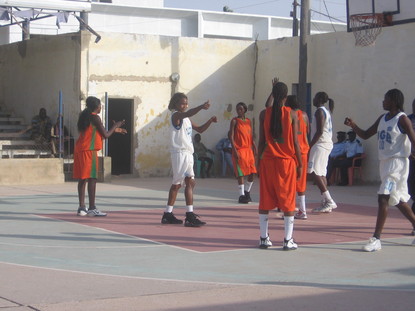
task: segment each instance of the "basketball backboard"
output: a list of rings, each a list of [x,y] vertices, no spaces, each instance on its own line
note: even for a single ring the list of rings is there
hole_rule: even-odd
[[[347,0],[347,15],[348,31],[351,32],[350,25],[350,16],[355,14],[382,13],[388,12],[392,17],[392,25],[383,25],[385,26],[389,26],[413,22],[415,22],[415,0]]]

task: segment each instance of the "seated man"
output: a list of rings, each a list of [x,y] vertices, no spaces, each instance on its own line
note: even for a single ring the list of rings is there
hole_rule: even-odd
[[[232,173],[233,173],[232,152],[232,146],[230,141],[228,137],[224,137],[226,138],[222,138],[218,143],[217,142],[216,149],[222,153],[223,153],[223,155],[222,160],[223,158],[222,167],[222,177],[226,177],[226,170],[227,166],[229,166]]]
[[[344,186],[348,184],[348,168],[352,166],[353,160],[354,158],[362,155],[363,151],[363,147],[360,141],[356,139],[356,134],[354,131],[350,131],[346,134],[348,135],[348,139],[345,147],[346,151],[343,158],[336,160],[333,166],[340,168],[341,177],[341,181],[338,186]],[[361,165],[358,162],[357,165]]]
[[[51,140],[51,136],[52,122],[49,116],[47,116],[46,109],[42,107],[39,111],[39,114],[33,117],[31,122],[31,126],[29,128],[31,131],[31,139],[35,140],[38,144],[49,143]]]
[[[207,163],[208,165],[206,169],[206,175],[209,179],[210,175],[210,171],[213,164],[213,159],[207,155],[209,153],[213,154],[213,152],[205,147],[205,146],[201,141],[201,135],[197,133],[194,137],[194,143],[193,141],[194,148],[194,152],[195,152],[197,156],[199,161],[201,161],[201,165],[200,172],[202,178],[205,178],[205,164]]]
[[[333,148],[329,156],[326,179],[329,184],[334,170],[334,164],[336,160],[343,159],[346,152],[346,132],[342,131],[338,131],[340,132],[337,132],[337,142],[333,144]]]

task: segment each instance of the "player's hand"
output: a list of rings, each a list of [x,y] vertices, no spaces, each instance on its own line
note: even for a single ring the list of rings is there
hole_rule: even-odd
[[[210,105],[210,100],[206,101],[202,106],[202,109],[206,110],[209,109]]]
[[[210,122],[217,123],[217,117],[216,116],[212,116],[210,120],[212,121]]]
[[[348,117],[346,117],[344,123],[347,127],[348,126],[352,127],[353,122],[354,123],[352,119]]]
[[[273,86],[279,82],[279,78],[278,77],[274,77],[272,80],[272,86]]]
[[[122,134],[124,134],[122,135],[127,134],[127,130],[123,128],[116,128],[114,132],[117,133]]]

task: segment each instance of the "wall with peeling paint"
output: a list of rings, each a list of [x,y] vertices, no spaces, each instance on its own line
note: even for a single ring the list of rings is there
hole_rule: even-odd
[[[210,99],[211,107],[208,111],[202,111],[191,119],[197,124],[202,124],[213,115],[218,116],[218,123],[212,125],[202,136],[202,140],[208,148],[215,150],[216,143],[227,134],[230,119],[235,115],[234,107],[240,100],[252,105],[254,88],[253,81],[255,54],[253,43],[248,41],[188,38],[106,33],[102,35],[103,39],[96,45],[93,37],[83,36],[81,91],[84,97],[92,95],[104,100],[106,91],[109,98],[125,98],[134,100],[134,137],[133,142],[134,156],[134,173],[140,176],[165,176],[170,172],[169,135],[169,122],[171,113],[167,108],[172,92],[185,92],[188,96],[190,109]],[[181,75],[177,84],[171,81],[170,77],[175,71]]]

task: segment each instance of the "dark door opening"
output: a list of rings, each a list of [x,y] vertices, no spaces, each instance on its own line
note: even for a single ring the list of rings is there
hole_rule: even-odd
[[[112,168],[111,173],[113,175],[128,174],[132,174],[132,151],[133,111],[133,99],[108,99],[108,128],[111,128],[113,121],[125,120],[124,128],[127,130],[127,134],[123,135],[115,133],[108,140],[108,154],[111,158],[111,164]]]

